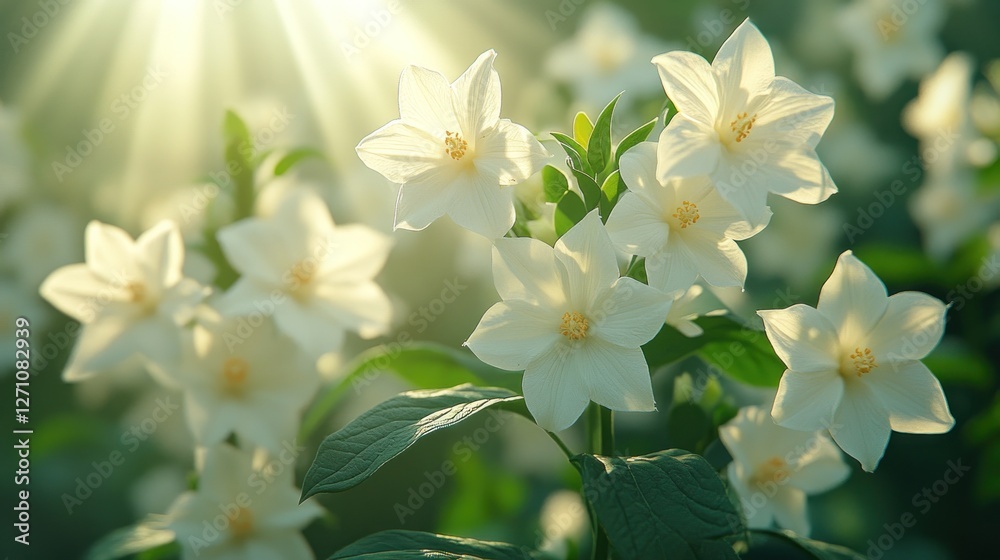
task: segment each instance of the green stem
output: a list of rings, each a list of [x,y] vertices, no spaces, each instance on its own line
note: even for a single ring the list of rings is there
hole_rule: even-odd
[[[575,455],[561,439],[555,434],[546,430],[545,431],[549,436],[557,445],[565,455],[567,459],[571,459]]]
[[[587,422],[589,450],[592,454],[609,456],[613,454],[614,443],[613,426],[613,412],[593,402],[588,406]],[[596,512],[590,507],[592,531],[594,538],[592,560],[605,560],[610,558],[610,545],[607,535],[598,522]]]

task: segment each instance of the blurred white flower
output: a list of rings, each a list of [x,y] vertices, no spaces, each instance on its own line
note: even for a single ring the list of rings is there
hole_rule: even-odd
[[[86,228],[85,263],[63,266],[47,277],[40,287],[40,294],[59,310],[84,324],[63,376],[66,381],[77,381],[120,364],[137,354],[157,364],[173,364],[180,352],[180,326],[191,318],[194,308],[208,291],[195,281],[183,277],[184,246],[176,223],[163,221],[133,240],[124,230],[92,220]]]
[[[815,286],[820,268],[827,266],[829,255],[837,250],[835,246],[842,236],[843,216],[839,208],[833,205],[824,205],[817,207],[804,207],[781,199],[774,202],[775,214],[766,229],[743,245],[757,275],[771,275],[785,280],[792,288],[811,288]]]
[[[35,290],[46,277],[58,267],[80,260],[81,252],[78,243],[79,233],[83,225],[82,220],[74,213],[64,207],[46,203],[38,203],[22,208],[12,216],[8,228],[8,236],[2,240],[2,261],[25,286]]]
[[[919,78],[932,70],[941,61],[945,51],[936,36],[944,22],[946,12],[943,0],[924,0],[920,2],[901,0],[855,0],[849,5],[844,7],[835,22],[854,53],[854,72],[859,84],[868,96],[878,101],[893,93],[905,78]]]
[[[786,78],[775,77],[772,54],[766,39],[750,21],[746,19],[722,45],[711,66],[704,58],[690,52],[674,51],[654,57],[665,92],[679,111],[659,136],[657,176],[663,184],[676,177],[709,176],[722,196],[733,205],[756,227],[768,220],[767,193],[772,192],[801,203],[815,204],[823,201],[838,190],[814,151],[833,115],[833,99],[811,93]]]
[[[772,410],[773,421],[787,428],[810,431],[828,428],[837,444],[848,454],[860,461],[865,471],[874,472],[887,446],[891,431],[932,434],[947,432],[955,425],[941,386],[929,369],[920,362],[937,344],[943,334],[946,306],[935,298],[919,292],[901,292],[888,298],[884,283],[864,264],[847,250],[841,255],[831,276],[822,288],[816,309],[800,303],[783,310],[757,311],[764,321],[766,333],[777,354],[788,368],[782,376]]]
[[[0,102],[0,209],[6,208],[11,201],[19,196],[27,189],[29,180],[29,154],[24,142],[21,129],[21,119],[10,107],[6,107]]]
[[[896,146],[882,142],[865,122],[859,119],[834,119],[817,151],[832,174],[838,178],[838,186],[842,188],[854,187],[858,193],[868,195],[883,182],[900,173],[903,163],[903,154]]]
[[[700,284],[694,284],[687,290],[679,295],[674,301],[667,315],[665,323],[679,330],[683,335],[690,337],[700,336],[705,331],[693,321],[701,316],[718,314],[726,311],[725,306],[708,292]]]
[[[586,507],[579,492],[567,490],[559,490],[549,495],[542,505],[539,517],[540,530],[544,539],[539,549],[558,558],[566,558],[569,551],[569,543],[573,543],[577,549],[589,530],[589,518]]]
[[[807,510],[807,496],[827,491],[843,483],[849,476],[850,470],[838,448],[821,431],[809,432],[788,429],[776,425],[766,409],[753,406],[741,408],[734,418],[719,428],[719,437],[733,459],[727,470],[728,480],[740,498],[750,528],[768,528],[776,521],[778,525],[802,536],[809,537],[810,527]]]
[[[538,240],[523,238],[497,240],[493,253],[494,282],[502,300],[487,311],[466,344],[483,362],[507,370],[524,370],[523,387],[526,404],[538,424],[549,431],[565,430],[576,421],[591,400],[613,410],[654,411],[653,395],[648,367],[639,347],[656,335],[669,310],[670,298],[630,278],[620,278],[615,250],[595,210],[567,232],[552,248]]]
[[[278,464],[284,468],[266,471],[256,468],[251,454],[223,444],[207,450],[200,474],[198,490],[186,492],[177,498],[163,519],[158,524],[174,532],[184,560],[275,560],[313,560],[314,554],[299,531],[322,513],[322,509],[310,500],[299,505],[300,492],[293,484],[293,464]],[[280,461],[286,454],[275,457],[273,461]]]
[[[652,142],[645,142],[626,152],[621,159],[621,175],[629,190],[618,202],[607,219],[607,230],[615,246],[626,253],[644,257],[649,285],[666,293],[687,290],[700,275],[710,284],[717,286],[743,286],[747,272],[747,261],[735,241],[749,238],[765,227],[766,220],[753,228],[730,203],[723,199],[707,176],[679,177],[661,183],[657,178],[657,144]]]
[[[314,359],[340,349],[347,331],[355,331],[364,338],[372,338],[388,332],[391,316],[389,298],[373,279],[382,269],[391,247],[391,241],[387,236],[363,225],[357,224],[336,227],[324,202],[313,191],[301,190],[287,196],[271,216],[247,218],[218,231],[218,238],[227,259],[242,276],[220,299],[217,306],[223,314],[230,316],[273,315],[278,329],[289,336]]]
[[[648,64],[649,59],[674,47],[652,36],[643,33],[632,14],[617,5],[600,2],[588,8],[581,19],[579,28],[574,36],[553,48],[545,63],[545,70],[553,78],[570,86],[576,99],[591,109],[601,110],[617,93],[625,91],[630,100],[656,96],[659,90],[659,85]]]
[[[210,446],[223,442],[232,433],[236,435],[239,442],[259,446],[276,453],[281,451],[283,442],[294,438],[302,409],[314,395],[319,383],[315,369],[290,339],[276,330],[269,320],[254,328],[244,321],[229,320],[195,325],[187,338],[184,358],[178,370],[162,372],[184,390],[185,409],[188,425],[200,445]]]
[[[941,261],[945,260],[963,243],[973,237],[982,234],[989,223],[997,216],[999,199],[995,196],[991,198],[978,193],[973,171],[967,169],[948,172],[929,172],[925,181],[910,200],[909,209],[914,221],[920,228],[925,249],[932,258]]]
[[[399,90],[400,117],[367,136],[357,145],[357,153],[366,165],[400,186],[396,207],[395,227],[419,231],[446,213],[460,226],[490,238],[503,236],[514,223],[513,190],[505,187],[517,184],[540,170],[550,156],[529,130],[506,119],[500,119],[501,91],[499,74],[492,68],[496,53],[491,50],[484,53],[451,85],[442,74],[416,66],[408,66],[401,75]]]

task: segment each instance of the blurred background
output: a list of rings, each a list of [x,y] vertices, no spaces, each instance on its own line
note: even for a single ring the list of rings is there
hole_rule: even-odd
[[[258,151],[311,147],[325,154],[276,179],[259,177],[261,191],[305,183],[322,193],[338,223],[361,222],[390,233],[396,189],[358,161],[353,148],[363,136],[397,116],[397,82],[402,67],[416,63],[455,78],[484,50],[495,48],[503,89],[503,115],[537,132],[567,131],[579,109],[592,115],[624,89],[616,130],[626,132],[661,113],[665,99],[650,57],[678,47],[710,58],[735,27],[749,16],[771,42],[777,73],[836,99],[836,116],[818,150],[841,192],[818,207],[771,198],[775,218],[763,233],[743,244],[751,267],[745,291],[706,291],[707,307],[725,305],[750,319],[754,310],[814,302],[840,251],[851,248],[885,280],[890,293],[919,289],[951,303],[945,339],[926,362],[942,381],[958,425],[938,437],[894,434],[878,471],[868,475],[855,466],[848,484],[810,501],[814,538],[852,547],[873,557],[939,560],[977,557],[996,546],[993,533],[1000,524],[1000,313],[1000,169],[996,147],[1000,134],[1000,45],[996,32],[1000,3],[984,0],[772,0],[658,1],[539,0],[419,2],[415,0],[144,0],[3,0],[0,8],[0,253],[0,339],[11,349],[15,316],[32,320],[35,375],[32,379],[32,558],[76,558],[102,535],[165,509],[188,484],[192,444],[181,413],[173,414],[133,448],[122,437],[172,394],[132,367],[70,386],[59,375],[73,343],[71,322],[37,297],[39,282],[57,266],[82,261],[84,224],[96,218],[137,234],[164,218],[176,219],[192,245],[227,203],[208,183],[224,169],[222,119],[228,108],[245,118]],[[579,479],[549,439],[523,419],[511,417],[484,441],[470,439],[484,419],[433,435],[356,489],[320,500],[331,513],[305,532],[319,558],[373,531],[400,527],[497,540],[568,552],[589,539],[586,515],[573,491]],[[496,298],[490,275],[488,242],[441,220],[422,232],[394,232],[395,247],[379,280],[396,303],[396,332],[381,341],[350,340],[344,357],[324,365],[331,378],[354,353],[407,332],[414,338],[459,346]],[[681,375],[706,390],[702,364],[689,360],[654,376],[659,413],[619,416],[620,451],[638,455],[689,442],[691,427],[667,429]],[[306,469],[319,438],[407,386],[388,374],[356,387],[316,436],[297,468]],[[127,459],[78,506],[65,500],[116,449]],[[726,407],[767,402],[772,394],[723,381]],[[424,321],[418,313],[437,299],[449,280],[469,286],[456,301]],[[432,496],[413,500],[413,492],[449,459],[459,467]],[[209,281],[213,273],[207,258],[188,248],[187,275]],[[710,431],[694,438],[720,469],[728,459]],[[917,524],[889,543],[890,527],[909,511]],[[956,462],[972,468],[955,483],[934,486]],[[538,178],[518,189],[526,204],[540,204]],[[570,445],[582,450],[582,433],[567,435]],[[13,384],[10,365],[2,365],[2,377]],[[415,510],[413,515],[399,516],[398,503]]]

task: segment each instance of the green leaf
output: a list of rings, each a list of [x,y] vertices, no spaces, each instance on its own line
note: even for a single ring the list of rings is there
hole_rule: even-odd
[[[750,533],[754,536],[762,535],[783,540],[793,545],[808,554],[810,558],[817,560],[865,560],[866,557],[848,548],[798,536],[789,531],[763,530],[754,530]]]
[[[600,212],[605,223],[611,212],[616,204],[624,186],[620,179],[620,172],[616,169],[606,178],[601,187]]]
[[[586,216],[587,210],[582,199],[575,192],[569,191],[565,195],[557,204],[554,214],[554,228],[558,237],[560,237]]]
[[[527,415],[521,396],[509,390],[500,388],[479,388],[467,384],[448,389],[407,392],[392,398],[367,411],[338,431],[328,436],[320,445],[316,458],[306,474],[303,484],[302,500],[318,493],[343,491],[353,487],[367,479],[386,463],[407,449],[423,437],[440,429],[450,427],[487,408],[498,406]]]
[[[111,560],[135,554],[174,542],[175,536],[173,531],[156,528],[147,522],[118,529],[106,535],[91,547],[85,556],[86,560]]]
[[[594,129],[594,125],[586,114],[581,111],[575,116],[573,126],[573,134],[576,141],[582,145],[587,145],[591,138]]]
[[[599,206],[601,198],[601,188],[592,176],[578,170],[572,170],[580,189],[584,196],[585,205],[588,212]]]
[[[611,134],[613,113],[616,105],[622,94],[620,92],[601,112],[594,126],[594,130],[587,147],[588,161],[595,175],[601,175],[611,160],[612,140]]]
[[[647,140],[650,133],[656,125],[657,119],[654,119],[628,134],[619,144],[615,152],[616,162],[615,166],[619,168],[621,156],[636,145]]]
[[[482,560],[532,560],[542,556],[512,544],[476,540],[414,531],[398,530],[387,530],[367,536],[342,549],[332,556],[329,560],[422,560],[426,558]]]
[[[615,551],[617,558],[630,559],[670,558],[675,560],[702,559],[738,559],[730,543],[743,536],[744,528],[739,516],[728,496],[724,484],[710,464],[701,457],[681,450],[673,449],[645,456],[624,458],[583,455],[574,456],[573,463],[581,473],[584,495],[591,504]]]
[[[280,159],[274,168],[274,176],[280,176],[284,174],[295,165],[302,160],[310,158],[315,158],[325,160],[325,155],[321,152],[317,150],[309,148],[304,148],[293,150]]]
[[[547,164],[542,171],[542,176],[545,199],[548,202],[557,203],[569,189],[568,179],[560,170]]]
[[[428,342],[411,342],[407,340],[379,346],[363,352],[345,367],[341,380],[314,403],[306,413],[300,431],[300,439],[307,440],[311,435],[350,390],[356,395],[373,383],[384,373],[391,373],[403,379],[418,389],[440,389],[468,383],[483,386],[497,386],[517,392],[521,384],[521,376],[516,373],[498,369],[483,363],[468,351]]]
[[[570,167],[588,173],[592,173],[587,157],[587,150],[578,142],[574,139],[561,133],[553,132],[550,134],[560,143],[570,160]]]
[[[226,112],[223,125],[225,151],[226,171],[232,187],[227,184],[219,185],[224,188],[229,187],[233,189],[234,214],[234,221],[252,216],[254,212],[255,189],[254,184],[254,153],[255,149],[247,127],[243,120],[232,110]]]

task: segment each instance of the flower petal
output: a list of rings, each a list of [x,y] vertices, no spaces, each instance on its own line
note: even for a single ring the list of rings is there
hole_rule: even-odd
[[[392,240],[386,235],[370,227],[360,224],[340,225],[329,234],[329,245],[317,276],[318,281],[335,278],[339,282],[364,281],[373,279],[383,268],[392,246]]]
[[[669,225],[664,222],[660,209],[653,205],[650,200],[633,192],[626,192],[618,201],[607,220],[606,227],[611,239],[615,246],[629,254],[645,257],[649,257],[665,249],[670,231]]]
[[[501,85],[499,75],[492,66],[497,53],[492,49],[480,55],[477,59],[453,84],[455,113],[463,132],[470,144],[481,135],[483,131],[493,128],[498,122],[501,105]]]
[[[344,327],[324,310],[312,305],[305,305],[292,298],[288,298],[280,304],[275,306],[273,316],[278,329],[293,339],[298,347],[305,351],[309,358],[314,360],[327,353],[337,351],[342,347],[345,334]]]
[[[825,492],[842,484],[850,475],[851,470],[844,460],[840,449],[822,432],[817,432],[812,435],[804,452],[799,454],[795,467],[789,475],[788,484],[802,490],[808,495]]]
[[[457,225],[491,239],[496,239],[506,234],[515,222],[515,212],[513,200],[513,189],[499,186],[496,179],[479,173],[471,175],[465,175],[459,181],[467,181],[467,184],[453,188],[451,204],[447,213]]]
[[[590,393],[590,400],[612,410],[625,411],[654,411],[655,406],[649,369],[641,350],[637,348],[626,348],[597,339],[589,339],[581,348],[574,350],[574,354],[579,354],[583,363],[577,364],[586,379]]]
[[[590,325],[591,335],[625,348],[637,348],[650,340],[658,333],[664,322],[673,301],[670,296],[633,279],[625,277],[618,279],[604,297],[594,303],[594,307],[589,311],[592,318]]]
[[[801,373],[827,372],[839,370],[840,364],[838,356],[839,346],[836,332],[827,318],[814,308],[803,304],[797,304],[782,310],[761,310],[756,313],[763,319],[766,334],[776,353],[790,370]]]
[[[878,362],[907,362],[924,358],[936,347],[944,332],[947,308],[943,302],[924,293],[908,291],[895,294],[889,297],[885,313],[866,340],[867,346],[871,348]]]
[[[769,191],[802,204],[817,204],[826,200],[838,191],[831,177],[813,149],[808,147],[803,147],[794,150],[782,151],[780,156],[774,158],[773,164],[761,166],[756,173],[751,176],[750,181]]]
[[[272,285],[282,285],[286,273],[291,270],[297,260],[297,255],[291,254],[282,236],[277,234],[276,229],[269,221],[257,218],[253,218],[233,223],[219,230],[216,235],[226,258],[237,271],[244,275]]]
[[[907,363],[886,365],[875,369],[863,379],[878,397],[888,410],[890,427],[895,431],[907,433],[936,434],[948,432],[955,425],[955,420],[951,414],[942,388],[939,381],[925,365],[918,361],[912,361]]]
[[[806,538],[810,532],[810,525],[807,512],[806,499],[806,493],[796,487],[785,486],[768,499],[773,510],[776,522],[781,527],[789,530]]]
[[[755,164],[749,174],[745,173],[741,168],[741,164],[746,160],[731,154],[721,160],[719,167],[711,176],[721,197],[735,208],[739,213],[750,225],[752,231],[762,229],[768,222],[771,216],[771,212],[767,202],[768,184],[762,180],[761,166]]]
[[[783,77],[776,77],[772,83],[769,96],[758,110],[759,118],[754,121],[754,132],[785,145],[804,145],[814,149],[834,116],[834,100],[828,96],[811,93],[794,82]]]
[[[440,170],[419,181],[415,181],[404,184],[399,187],[395,210],[394,223],[394,228],[417,231],[422,230],[446,213],[452,203],[453,193],[451,172],[446,170]]]
[[[693,233],[681,236],[678,245],[683,247],[694,267],[707,283],[717,287],[726,287],[743,286],[747,272],[747,266],[746,257],[733,239],[715,238],[709,235]]]
[[[184,246],[182,236],[176,223],[164,220],[160,222],[139,236],[135,244],[136,251],[141,257],[140,264],[144,269],[146,279],[154,279],[159,283],[159,287],[168,288],[179,282],[182,276],[182,269],[184,258]]]
[[[775,77],[773,58],[768,42],[757,28],[748,18],[737,28],[721,47],[711,65],[719,79],[720,96],[723,109],[726,113],[736,113],[746,110],[747,102],[770,87]]]
[[[446,155],[444,137],[435,137],[430,133],[397,120],[388,123],[365,137],[356,147],[356,152],[365,165],[381,174],[390,181],[399,184],[421,180],[452,160],[445,160]]]
[[[55,270],[44,280],[39,289],[40,295],[52,305],[65,314],[83,323],[87,323],[93,320],[98,312],[103,308],[102,299],[121,301],[124,295],[120,289],[108,284],[106,279],[97,275],[88,264],[79,263],[65,266]]]
[[[577,307],[587,308],[619,278],[617,259],[613,246],[596,210],[595,209],[563,235],[555,244],[555,256],[564,266],[567,272],[571,303]]]
[[[782,375],[771,412],[774,423],[787,428],[805,431],[812,431],[828,427],[835,416],[838,404],[842,401],[845,383],[837,371],[803,373],[788,370]]]
[[[673,51],[653,57],[652,62],[658,71],[665,93],[680,113],[706,126],[714,126],[719,108],[719,99],[718,86],[713,68],[703,57],[688,51]]]
[[[365,340],[388,333],[393,309],[388,297],[379,285],[372,281],[357,282],[332,284],[318,283],[309,304],[315,307],[317,311],[324,313],[343,328],[357,333]]]
[[[523,370],[536,360],[544,353],[549,351],[563,338],[559,333],[561,319],[559,313],[522,301],[515,300],[496,303],[486,312],[465,344],[484,362],[498,368],[513,371]]]
[[[410,65],[402,71],[399,84],[399,100],[400,120],[426,132],[443,137],[447,131],[460,131],[460,125],[455,115],[452,102],[453,92],[447,79],[440,73],[422,67]]]
[[[474,162],[477,169],[481,172],[498,178],[498,183],[505,186],[517,184],[540,171],[552,157],[529,130],[506,119],[501,119],[491,133],[481,138],[477,142]]]
[[[715,171],[719,163],[722,149],[717,134],[713,129],[686,117],[682,114],[677,114],[660,134],[657,146],[657,178],[662,184],[674,177],[685,177],[710,174]]]
[[[849,250],[841,254],[831,275],[821,289],[817,309],[828,318],[837,331],[842,345],[849,348],[858,345],[863,337],[867,336],[882,317],[888,305],[888,297],[884,283]]]
[[[522,385],[526,405],[538,425],[552,432],[564,430],[576,422],[589,403],[590,391],[580,368],[587,366],[587,357],[581,352],[575,352],[567,346],[561,345],[546,353],[525,368]]]
[[[494,284],[501,298],[506,301],[517,300],[554,307],[564,305],[566,297],[564,291],[563,282],[553,249],[540,240],[528,238],[503,238],[497,240],[493,249],[493,266]]]
[[[137,267],[133,259],[134,242],[130,235],[118,227],[94,220],[89,222],[85,230],[85,259],[88,265],[99,276],[110,282],[120,281],[123,276],[132,278],[136,275]]]
[[[867,383],[852,382],[844,384],[844,395],[834,416],[834,424],[830,428],[831,435],[844,452],[858,460],[866,472],[874,472],[885,451],[891,432],[888,414],[883,404]]]
[[[677,244],[669,241],[667,250],[646,259],[645,266],[649,285],[665,293],[671,293],[688,290],[698,278],[698,272],[694,264],[683,249]]]

